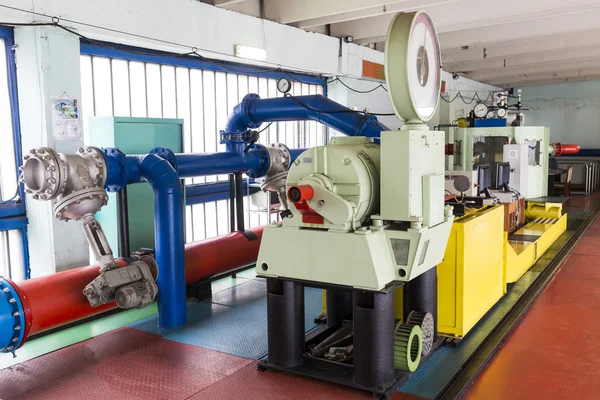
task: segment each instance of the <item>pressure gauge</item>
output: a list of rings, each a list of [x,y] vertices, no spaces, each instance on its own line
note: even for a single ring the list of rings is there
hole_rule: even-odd
[[[490,119],[493,118],[494,118],[495,114],[494,116],[494,111],[488,111],[487,116],[486,114],[486,118]]]
[[[473,110],[476,117],[479,118],[483,118],[487,115],[488,111],[488,108],[486,104],[482,103],[478,103],[474,108]]]
[[[435,28],[428,14],[422,11],[411,13],[400,13],[395,15],[390,24],[387,37],[385,51],[385,73],[391,101],[397,116],[411,123],[419,123],[430,120],[433,116],[438,105],[441,83],[441,60],[439,43]]]
[[[504,118],[506,116],[507,112],[505,108],[499,108],[496,112],[498,117],[500,118]]]
[[[291,89],[291,85],[292,87],[290,80],[289,80],[285,78],[280,78],[277,82],[277,87],[278,91],[285,94],[289,92]]]

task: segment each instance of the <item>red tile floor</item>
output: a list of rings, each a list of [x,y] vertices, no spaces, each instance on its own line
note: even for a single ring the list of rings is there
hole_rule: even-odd
[[[529,310],[517,328],[512,332],[502,348],[490,363],[465,396],[469,399],[600,399],[600,320],[598,313],[600,304],[600,219],[596,219],[569,256],[560,270]]]
[[[0,371],[0,399],[34,400],[75,399],[79,400],[124,399],[130,400],[159,399],[242,399],[246,400],[285,399],[311,399],[315,400],[346,399],[371,399],[367,393],[300,377],[271,372],[264,373],[256,371],[256,361],[164,339],[157,335],[128,328],[122,328],[117,330]],[[423,398],[398,393],[393,400],[418,400]]]

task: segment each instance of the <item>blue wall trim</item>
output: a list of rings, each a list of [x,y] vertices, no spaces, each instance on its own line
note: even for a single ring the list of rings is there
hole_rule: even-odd
[[[81,54],[106,57],[134,61],[147,62],[222,72],[242,74],[254,76],[279,79],[280,78],[286,78],[308,84],[326,85],[326,78],[318,76],[297,73],[283,70],[279,71],[273,71],[273,68],[253,67],[242,64],[218,60],[214,60],[191,55],[187,56],[147,49],[113,43],[96,41],[92,42],[82,39],[80,50]]]
[[[18,102],[18,93],[16,71],[16,64],[13,50],[14,42],[14,30],[10,27],[0,26],[0,38],[5,40],[6,48],[7,69],[8,81],[9,98],[11,109],[11,119],[13,131],[13,136],[16,168],[18,172],[22,161],[22,150],[19,107]],[[25,197],[23,185],[19,183],[18,192],[20,200],[4,204],[0,208],[0,218],[11,217],[19,217],[23,223],[16,228],[11,229],[21,229],[24,265],[25,271],[25,279],[30,279],[30,273],[28,245],[25,211]],[[0,222],[4,225],[4,220],[0,220]],[[0,226],[0,230],[9,230],[4,229]],[[9,227],[8,221],[5,225]]]

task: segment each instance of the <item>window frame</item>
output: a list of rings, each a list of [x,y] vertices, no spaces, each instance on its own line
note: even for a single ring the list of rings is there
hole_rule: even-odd
[[[80,39],[80,55],[102,57],[129,61],[149,63],[217,72],[232,73],[246,75],[254,77],[279,79],[284,78],[301,83],[313,85],[319,85],[323,87],[323,95],[327,98],[327,78],[284,70],[272,72],[272,68],[261,67],[226,61],[201,58],[192,55],[188,56],[115,43]],[[229,187],[226,181],[186,184],[186,205],[193,205],[229,199]],[[244,185],[248,184],[245,179]],[[243,190],[247,190],[246,185]],[[251,192],[256,191],[251,188]]]

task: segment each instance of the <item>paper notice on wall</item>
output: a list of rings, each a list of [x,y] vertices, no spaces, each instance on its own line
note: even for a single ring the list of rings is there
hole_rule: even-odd
[[[79,140],[81,137],[81,128],[79,108],[79,103],[78,99],[61,97],[59,98],[52,98],[53,114],[53,123],[52,128],[54,140]]]

